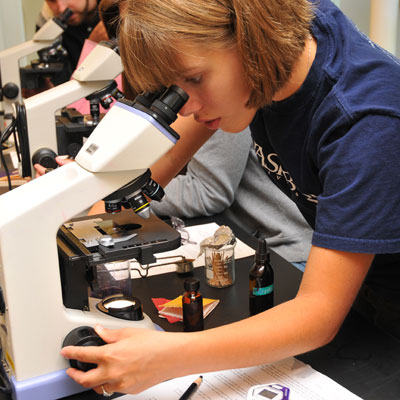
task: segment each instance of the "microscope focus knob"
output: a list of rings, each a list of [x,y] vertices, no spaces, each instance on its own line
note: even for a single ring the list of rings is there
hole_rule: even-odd
[[[92,327],[86,326],[82,326],[74,329],[68,333],[63,342],[62,347],[71,346],[101,346],[106,344],[95,331]],[[86,371],[97,367],[97,365],[92,363],[87,363],[72,359],[69,360],[71,367],[87,372]]]
[[[3,96],[7,98],[8,99],[14,99],[18,96],[19,92],[19,88],[18,87],[15,83],[10,82],[8,83],[7,83],[3,86],[2,91]]]
[[[58,166],[57,161],[56,163],[55,158],[57,155],[54,151],[48,148],[43,148],[39,149],[33,154],[32,159],[32,164],[39,164],[46,168],[52,169],[56,169]]]

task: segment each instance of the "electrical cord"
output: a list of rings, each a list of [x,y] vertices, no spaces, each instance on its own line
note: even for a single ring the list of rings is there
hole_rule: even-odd
[[[14,131],[16,124],[16,120],[14,116],[13,115],[11,123],[9,124],[1,135],[1,140],[0,138],[1,145],[6,142],[11,135]]]
[[[14,136],[14,144],[16,153],[18,160],[19,164],[21,162],[21,158],[19,146],[16,133],[14,129],[13,138]]]
[[[11,135],[13,132],[15,137],[15,132],[16,120],[13,116],[11,123],[9,124],[1,135],[0,140],[0,145],[1,147],[0,152],[0,156],[1,162],[4,167],[5,172],[7,177],[8,187],[10,191],[12,190],[12,186],[10,172],[7,165],[4,154],[4,149],[3,145]]]
[[[32,172],[30,158],[29,140],[28,135],[28,131],[26,117],[26,111],[24,105],[18,104],[20,103],[16,103],[16,124],[19,147],[18,153],[20,157],[21,173],[21,177],[23,178],[32,176]]]

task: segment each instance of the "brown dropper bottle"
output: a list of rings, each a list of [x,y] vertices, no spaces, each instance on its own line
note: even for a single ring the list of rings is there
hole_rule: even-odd
[[[203,300],[202,296],[199,291],[200,282],[198,278],[187,278],[184,282],[184,286],[185,292],[182,297],[183,315],[183,324],[185,332],[190,332],[199,331],[204,329],[203,308]]]

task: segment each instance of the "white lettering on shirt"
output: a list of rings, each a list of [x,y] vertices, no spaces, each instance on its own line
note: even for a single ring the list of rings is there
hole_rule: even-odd
[[[267,171],[268,175],[274,175],[277,180],[284,178],[290,189],[297,196],[299,196],[299,193],[306,198],[306,200],[313,203],[318,204],[317,195],[313,194],[306,194],[298,191],[296,186],[289,172],[284,170],[276,153],[270,153],[265,157],[261,146],[254,142],[255,151],[261,164],[263,168]]]

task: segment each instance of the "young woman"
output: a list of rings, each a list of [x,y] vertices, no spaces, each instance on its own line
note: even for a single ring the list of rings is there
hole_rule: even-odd
[[[218,128],[231,132],[239,132],[250,125],[257,155],[266,173],[285,192],[293,199],[314,230],[313,243],[299,291],[294,299],[253,317],[214,329],[193,333],[173,333],[127,329],[113,331],[97,326],[97,332],[109,344],[95,348],[64,348],[62,356],[98,364],[97,368],[86,373],[69,368],[68,374],[79,383],[100,393],[122,392],[136,393],[164,380],[188,374],[266,363],[305,352],[328,343],[336,334],[361,288],[360,298],[373,319],[393,334],[400,336],[400,262],[400,156],[400,66],[399,61],[370,41],[328,0],[129,0],[121,2],[120,47],[127,79],[137,92],[154,90],[172,84],[180,85],[190,96],[175,126],[182,139],[152,170],[161,184],[167,183],[205,140]]]

